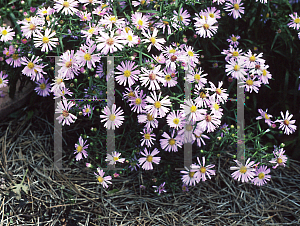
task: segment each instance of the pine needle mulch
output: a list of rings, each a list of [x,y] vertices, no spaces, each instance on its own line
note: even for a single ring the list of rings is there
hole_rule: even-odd
[[[194,187],[189,187],[189,193],[180,192],[176,193],[168,192],[158,196],[152,191],[144,191],[140,189],[142,177],[140,172],[135,172],[126,177],[113,178],[113,183],[110,188],[118,189],[118,192],[110,193],[102,188],[91,171],[79,164],[74,164],[71,170],[58,172],[52,169],[53,165],[53,127],[40,117],[34,116],[33,121],[26,121],[26,116],[16,119],[0,123],[0,226],[17,225],[49,225],[75,226],[102,225],[106,226],[145,225],[214,225],[244,225],[291,225],[295,226],[300,224],[300,162],[290,160],[290,167],[279,167],[275,170],[271,170],[272,179],[268,184],[262,187],[236,182],[231,177],[229,167],[234,165],[230,154],[215,159],[210,163],[216,165],[216,175],[212,179],[198,184]]]

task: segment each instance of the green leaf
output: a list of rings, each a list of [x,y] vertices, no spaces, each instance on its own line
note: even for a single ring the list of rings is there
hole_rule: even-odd
[[[110,191],[107,192],[110,194],[111,194],[115,193],[119,191],[119,189],[114,189]]]
[[[271,46],[271,51],[273,47],[275,43],[275,42],[277,39],[279,35],[278,32],[275,36]]]
[[[276,140],[275,139],[275,137],[271,134],[264,134],[270,139]]]
[[[26,120],[27,120],[31,119],[34,113],[34,112],[35,111],[31,110],[27,112],[27,116]]]

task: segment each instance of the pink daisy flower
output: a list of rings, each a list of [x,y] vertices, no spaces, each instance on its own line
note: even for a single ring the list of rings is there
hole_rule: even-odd
[[[300,18],[297,14],[297,12],[293,12],[295,13],[289,15],[291,18],[291,22],[287,24],[288,26],[293,28],[297,30],[300,28]]]
[[[94,69],[96,66],[96,62],[99,62],[101,58],[99,53],[95,54],[92,53],[96,50],[96,45],[94,45],[94,41],[90,40],[88,43],[88,46],[84,45],[81,46],[80,50],[77,51],[75,56],[76,58],[77,64],[78,62],[79,67],[82,67],[86,65],[90,70],[93,66]]]
[[[139,40],[138,42],[138,36],[134,35],[133,31],[131,30],[126,30],[126,29],[125,27],[121,33],[121,38],[125,40],[127,45],[129,46],[127,47],[133,47],[138,44]]]
[[[176,71],[171,69],[172,68],[167,68],[167,71],[165,67],[164,71],[165,75],[163,84],[165,88],[166,87],[172,87],[176,86],[178,82],[176,81],[177,79],[178,78],[174,76],[178,73]]]
[[[244,14],[244,7],[242,7],[243,3],[241,3],[241,0],[227,0],[229,1],[225,3],[225,8],[224,6],[225,11],[230,12],[228,15],[230,16],[233,15],[233,18],[236,19],[240,17],[241,19],[241,14]]]
[[[110,33],[110,37],[107,33],[99,31],[100,35],[96,39],[97,44],[98,42],[97,49],[97,50],[102,51],[100,52],[104,55],[106,55],[109,53],[107,52],[113,53],[119,50],[122,50],[126,42],[125,40],[121,40],[121,37],[119,36],[114,36],[114,31],[111,31]]]
[[[214,92],[214,94],[210,96],[213,98],[217,101],[221,102],[222,104],[226,102],[229,95],[229,94],[226,93],[227,89],[225,89],[221,88],[223,84],[223,81],[219,81],[218,84],[218,88],[216,88],[216,87],[211,81],[210,84],[211,88],[208,89],[213,92]]]
[[[142,31],[143,36],[144,36],[147,38],[142,40],[144,43],[149,43],[150,41],[150,44],[147,49],[149,53],[150,51],[152,46],[155,46],[157,50],[162,50],[162,45],[166,42],[164,38],[157,38],[158,30],[157,28],[154,28],[153,33],[151,36],[149,28],[147,32],[147,33],[144,31]]]
[[[74,50],[67,50],[66,52],[61,55],[58,63],[56,64],[61,67],[58,72],[58,73],[62,74],[62,76],[68,79],[73,79],[74,77],[74,75],[78,75],[79,73],[79,67],[77,63],[77,61],[74,55]]]
[[[173,11],[174,14],[173,19],[176,22],[172,24],[175,29],[179,29],[177,28],[184,26],[188,26],[190,22],[190,15],[187,10],[186,11],[185,9],[183,13],[183,7],[182,9],[181,7],[179,12]]]
[[[284,156],[285,150],[282,149],[284,148],[282,148],[278,150],[276,150],[277,149],[274,145],[275,149],[275,150],[274,149],[273,153],[275,157],[276,158],[274,158],[270,161],[268,162],[275,164],[277,164],[271,168],[275,169],[279,166],[284,166],[285,168],[285,163],[286,163],[288,158],[287,157],[285,154]]]
[[[41,96],[46,97],[44,96],[49,96],[50,94],[50,89],[51,87],[49,82],[48,84],[49,77],[47,80],[44,78],[42,78],[36,82],[37,87],[35,89],[36,93]]]
[[[8,82],[9,81],[4,79],[8,77],[8,75],[7,74],[3,74],[3,71],[0,71],[0,88],[6,87],[8,83]]]
[[[102,184],[104,188],[108,188],[108,185],[106,184],[112,184],[110,180],[113,178],[110,176],[108,176],[104,177],[105,172],[101,169],[100,171],[100,168],[97,168],[98,174],[94,172],[94,173],[97,177],[97,179],[100,183],[101,184]]]
[[[182,140],[180,136],[178,135],[174,138],[175,129],[174,131],[173,129],[171,136],[169,136],[165,131],[162,135],[162,136],[167,139],[160,139],[161,148],[166,151],[171,152],[171,151],[176,152],[178,152],[178,147],[182,148],[181,143],[182,143],[181,140]]]
[[[203,74],[202,75],[203,71],[201,67],[197,69],[195,68],[193,68],[187,75],[187,81],[191,83],[196,83],[199,87],[200,88],[204,88],[205,84],[207,83],[207,79],[203,77],[207,76],[207,74]]]
[[[105,161],[110,162],[107,164],[111,165],[115,165],[116,163],[117,162],[124,163],[125,159],[126,158],[119,158],[121,155],[121,153],[115,151],[111,154],[107,154],[107,156],[105,160]]]
[[[147,151],[146,147],[143,154],[143,152],[140,153],[145,157],[138,158],[140,159],[138,160],[140,165],[143,164],[142,167],[145,170],[152,170],[153,168],[153,167],[152,163],[159,164],[161,157],[153,157],[159,153],[159,152],[157,148],[154,149],[151,153]]]
[[[219,10],[215,7],[209,7],[211,8],[207,7],[209,8],[205,9],[205,11],[208,15],[208,16],[212,18],[219,19],[221,18],[220,14],[220,10]]]
[[[58,12],[62,10],[62,14],[63,13],[66,15],[74,15],[77,11],[78,13],[78,9],[75,8],[78,7],[78,1],[74,0],[54,0],[55,2],[54,6],[52,7]]]
[[[218,26],[216,25],[217,21],[216,19],[211,17],[203,18],[199,17],[196,13],[196,17],[193,19],[196,21],[194,25],[196,29],[196,34],[197,34],[201,37],[206,38],[206,37],[210,38],[216,33],[217,33]]]
[[[203,134],[204,132],[204,130],[200,129],[197,123],[197,126],[194,132],[194,134],[196,138],[197,146],[200,147],[201,147],[201,142],[204,145],[206,145],[204,140],[203,139],[203,138],[207,139],[211,139],[209,137]]]
[[[116,67],[117,71],[118,70],[122,72],[115,72],[116,75],[119,75],[115,77],[117,82],[121,85],[122,85],[126,86],[127,80],[130,88],[134,83],[135,85],[135,81],[137,81],[139,77],[137,76],[140,74],[140,70],[133,70],[135,69],[139,66],[134,64],[136,63],[132,61],[123,61],[122,60],[121,64]]]
[[[32,82],[33,81],[41,79],[44,76],[41,74],[46,74],[46,72],[44,72],[42,68],[43,68],[48,65],[39,64],[39,63],[42,59],[37,56],[36,55],[36,59],[34,55],[33,55],[30,60],[26,57],[22,57],[21,60],[21,64],[26,66],[22,71],[23,74],[29,77],[31,77]]]
[[[195,175],[197,171],[196,169],[190,169],[190,170],[185,166],[186,171],[181,171],[179,172],[184,174],[181,179],[184,184],[192,186],[193,185],[194,187],[197,181],[198,184],[198,181],[196,175]]]
[[[235,49],[239,44],[238,40],[240,39],[240,36],[237,35],[236,37],[233,33],[229,39],[227,39],[227,43],[228,41],[231,46],[232,44]]]
[[[248,50],[248,52],[244,54],[245,64],[245,65],[248,69],[253,68],[258,64],[260,65],[264,65],[265,64],[265,60],[261,58],[263,55],[263,53],[259,53],[258,55],[254,53],[253,54],[251,50]]]
[[[158,128],[158,120],[151,115],[151,114],[144,112],[146,114],[141,114],[137,116],[138,118],[138,122],[141,123],[146,123],[145,127],[148,128],[152,127],[153,128]]]
[[[146,106],[145,107],[145,108],[147,112],[155,117],[158,117],[158,113],[160,118],[161,118],[165,117],[166,113],[168,113],[170,109],[167,108],[167,106],[171,106],[172,105],[170,100],[168,99],[169,97],[168,95],[166,96],[161,100],[160,99],[161,95],[161,91],[158,96],[158,98],[155,92],[151,92],[151,97],[147,96],[146,99],[147,103],[151,104]]]
[[[140,74],[140,79],[141,85],[146,87],[149,85],[148,89],[151,90],[159,90],[161,89],[158,83],[158,82],[163,83],[164,81],[163,76],[164,78],[164,75],[162,71],[160,71],[161,65],[159,65],[155,67],[151,70],[147,70],[146,68],[142,67],[141,70],[143,73],[144,74]]]
[[[204,131],[206,131],[206,129],[208,133],[213,132],[221,123],[220,116],[217,116],[211,113],[210,114],[206,114],[206,117],[205,115],[198,124],[200,129]]]
[[[133,112],[142,113],[144,112],[143,108],[147,105],[146,103],[146,99],[145,101],[146,94],[143,95],[143,91],[142,89],[139,95],[137,91],[135,93],[135,97],[133,97],[130,101],[132,102],[128,105],[133,106],[131,109]]]
[[[46,29],[44,35],[39,31],[38,30],[36,34],[33,34],[34,44],[35,47],[39,47],[42,46],[41,51],[44,52],[52,51],[53,50],[52,47],[56,47],[56,46],[58,43],[58,38],[56,38],[52,37],[56,35],[56,33],[55,31],[51,32],[51,29],[47,28]]]
[[[189,191],[188,188],[188,184],[187,186],[184,182],[182,186],[182,191],[184,192],[188,192]]]
[[[20,67],[22,65],[21,62],[20,54],[12,47],[12,50],[14,51],[10,51],[10,55],[11,53],[12,55],[10,58],[6,59],[6,63],[9,64],[9,65],[15,67],[13,68]],[[19,50],[20,52],[20,49]]]
[[[244,77],[243,80],[244,80],[243,82],[239,82],[239,84],[245,84],[239,87],[245,87],[245,91],[248,92],[252,93],[253,89],[257,94],[259,90],[260,85],[261,87],[261,82],[257,81],[253,81],[258,77],[256,75],[252,77],[249,76],[249,74],[247,78]]]
[[[100,122],[105,122],[104,127],[107,127],[105,128],[109,129],[115,130],[115,128],[119,128],[122,124],[124,119],[124,116],[120,116],[124,113],[120,106],[116,111],[116,105],[114,104],[112,105],[112,109],[111,111],[107,105],[102,112],[106,115],[100,115],[100,118],[105,118]]]
[[[136,29],[143,30],[144,30],[148,28],[149,26],[149,17],[145,15],[141,15],[143,14],[139,12],[135,12],[131,17],[132,23],[138,28]]]
[[[208,89],[203,89],[200,87],[202,86],[196,85],[194,94],[198,97],[195,99],[196,105],[197,103],[197,107],[204,108],[202,107],[206,108],[210,103],[210,99],[209,98],[210,96],[208,92],[206,90]]]
[[[64,99],[59,102],[55,111],[55,113],[57,113],[61,114],[60,116],[55,119],[59,120],[59,123],[62,123],[62,126],[64,126],[64,124],[70,125],[70,123],[74,123],[77,118],[77,117],[69,112],[70,108],[75,105],[72,101],[69,102],[65,99]]]
[[[76,161],[78,161],[82,159],[84,155],[85,158],[87,158],[88,154],[86,150],[84,149],[87,149],[89,145],[90,144],[85,145],[87,141],[88,140],[84,141],[81,136],[79,138],[79,144],[75,144],[75,149],[74,154],[77,154],[75,158],[76,158]]]
[[[7,42],[13,40],[14,35],[15,37],[15,32],[13,32],[13,29],[8,26],[7,28],[3,27],[0,27],[0,41],[5,42]]]
[[[270,127],[272,123],[270,118],[271,118],[274,116],[267,114],[268,109],[266,109],[266,111],[261,110],[263,109],[258,109],[258,113],[259,112],[261,116],[256,117],[256,120],[262,119],[264,118],[265,119],[265,123],[267,123]]]
[[[241,178],[242,180],[242,182],[246,182],[253,178],[255,175],[255,169],[253,168],[252,167],[255,162],[253,161],[250,162],[250,157],[246,162],[246,164],[244,165],[240,162],[237,160],[233,160],[237,163],[238,167],[230,167],[230,170],[236,170],[235,172],[231,174],[234,179],[240,181]]]
[[[244,59],[239,58],[235,60],[234,58],[231,58],[230,61],[227,61],[228,64],[225,65],[226,69],[225,71],[227,74],[227,76],[230,75],[234,78],[237,79],[242,79],[247,75],[246,71],[248,70],[246,69],[245,68],[245,64]]]
[[[205,109],[198,109],[196,105],[191,98],[187,100],[186,99],[184,104],[180,104],[180,108],[184,110],[181,111],[186,115],[184,116],[188,116],[188,119],[186,120],[194,122],[198,121],[203,118],[203,115],[205,115],[206,111]]]
[[[274,121],[274,123],[277,122],[281,123],[280,124],[279,129],[281,129],[285,132],[284,133],[288,135],[293,133],[293,131],[294,133],[297,127],[296,125],[292,125],[297,121],[295,120],[291,120],[291,119],[293,116],[293,114],[289,115],[288,109],[286,112],[286,116],[284,118],[284,115],[282,111],[280,112],[282,117],[282,120],[278,120]]]
[[[196,127],[195,123],[190,122],[188,123],[187,124],[185,120],[184,122],[184,128],[178,131],[178,135],[180,135],[183,140],[183,143],[189,143],[193,144],[196,139],[194,132],[194,130]]]
[[[83,112],[83,116],[87,116],[86,115],[90,116],[91,112],[91,106],[87,104],[87,105],[84,106],[82,112]]]
[[[210,170],[216,165],[209,165],[205,166],[205,157],[202,157],[203,164],[202,165],[200,161],[198,156],[197,158],[199,165],[197,164],[192,164],[191,167],[192,169],[196,169],[195,177],[198,178],[198,182],[199,182],[201,178],[203,182],[204,181],[206,180],[206,176],[210,179],[211,179],[210,175],[215,175],[215,170]]]
[[[164,35],[167,29],[167,34],[170,35],[172,33],[170,23],[168,21],[169,19],[164,16],[164,17],[157,22],[156,25],[157,28],[162,28],[162,32]],[[159,18],[158,16],[157,18]]]
[[[255,185],[260,186],[261,186],[267,183],[267,181],[269,181],[271,177],[270,175],[266,175],[270,173],[270,169],[267,169],[267,166],[260,166],[260,168],[255,171],[255,176],[258,176],[254,178],[253,178],[251,182]]]
[[[147,147],[151,147],[153,144],[153,139],[154,141],[156,136],[157,135],[153,134],[153,129],[149,128],[145,128],[144,127],[143,132],[139,132],[143,135],[143,138],[139,141],[141,141],[141,145],[142,147],[145,143]]]
[[[173,111],[169,113],[166,119],[168,124],[171,128],[175,128],[176,130],[181,129],[184,127],[184,123],[185,117],[183,113],[181,111],[177,110],[178,111],[173,110]]]

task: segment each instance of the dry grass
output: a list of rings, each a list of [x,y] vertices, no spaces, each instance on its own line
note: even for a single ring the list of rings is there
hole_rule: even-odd
[[[272,170],[272,179],[266,186],[258,187],[248,184],[239,183],[233,180],[230,175],[229,167],[233,165],[229,155],[216,159],[211,163],[216,165],[216,176],[212,179],[192,187],[188,193],[166,193],[160,196],[150,192],[141,191],[139,187],[141,183],[141,172],[136,172],[127,177],[114,178],[112,187],[120,190],[112,195],[100,186],[92,172],[76,164],[69,170],[61,172],[51,169],[53,162],[51,154],[53,147],[53,128],[43,120],[35,116],[32,124],[25,116],[18,119],[0,124],[0,178],[5,178],[5,182],[0,189],[0,226],[17,225],[60,225],[64,226],[111,225],[209,225],[294,225],[300,225],[300,163],[292,160],[289,167]],[[28,188],[27,194],[22,191],[20,200],[12,191],[11,187],[22,182],[24,186]]]

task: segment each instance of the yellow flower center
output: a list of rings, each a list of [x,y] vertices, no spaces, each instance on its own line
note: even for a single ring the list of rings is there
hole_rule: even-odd
[[[266,76],[267,74],[267,72],[264,68],[262,75],[263,73],[263,76]]]
[[[157,100],[154,104],[155,108],[160,108],[161,107],[161,103],[158,101]]]
[[[141,3],[141,5],[144,5],[146,1],[144,0],[142,0]]]
[[[49,38],[48,38],[44,36],[42,40],[43,43],[48,43],[49,42]]]
[[[83,151],[81,150],[83,149],[82,146],[78,145],[76,149],[78,153]]]
[[[237,3],[233,5],[235,10],[239,10],[240,6],[239,8],[239,3],[238,5]]]
[[[147,120],[150,121],[151,121],[155,118],[150,114],[148,112],[147,116]]]
[[[254,55],[253,55],[248,59],[252,62],[254,62],[256,59]]]
[[[207,122],[211,122],[212,119],[210,115],[207,115],[205,118],[205,119]]]
[[[201,92],[200,95],[200,97],[204,99],[205,97],[206,99],[206,94],[203,92]]]
[[[95,28],[91,28],[87,31],[91,34],[93,34],[95,30]]]
[[[87,61],[90,61],[92,57],[91,58],[91,54],[87,53],[84,55],[84,59]]]
[[[265,174],[261,172],[261,173],[258,174],[258,177],[259,179],[263,179],[265,176]]]
[[[143,25],[143,21],[142,20],[138,20],[138,25],[142,26]]]
[[[102,5],[101,6],[102,9],[108,6],[107,4],[104,4]]]
[[[114,114],[111,114],[109,117],[109,119],[110,121],[114,121],[116,117]]]
[[[131,72],[132,71],[127,70],[124,71],[124,76],[128,78],[129,76],[130,78]]]
[[[66,1],[64,1],[63,4],[64,7],[69,7],[69,3]]]
[[[119,160],[119,157],[113,157],[114,162],[115,161]]]
[[[195,172],[189,172],[189,177],[192,178],[194,177]]]
[[[148,140],[150,140],[151,137],[150,134],[146,133],[148,134],[144,134],[144,138]]]
[[[86,108],[85,112],[88,113],[90,111],[89,108]]]
[[[13,60],[17,60],[19,58],[18,55],[19,54],[13,54],[12,56]]]
[[[29,69],[33,69],[34,68],[34,64],[31,62],[29,62],[27,66]]]
[[[212,18],[216,17],[215,16],[213,13],[211,13],[208,15]]]
[[[231,36],[231,40],[234,42],[238,41],[237,40],[237,38],[233,36],[232,38]]]
[[[3,30],[2,33],[2,35],[7,35],[8,34],[7,30]]]
[[[72,62],[71,61],[67,61],[65,64],[66,67],[69,68],[72,66]]]
[[[135,97],[135,95],[131,90],[128,94],[129,97]]]
[[[195,80],[200,80],[201,76],[199,74],[195,74],[194,76]]]
[[[142,101],[141,100],[140,98],[136,98],[135,103],[138,105],[140,105]]]
[[[31,23],[29,26],[30,31],[31,30],[35,30],[36,28],[36,26],[35,25]]]
[[[223,91],[219,88],[218,89],[217,87],[216,92],[219,96],[222,92]]]
[[[155,44],[156,43],[156,39],[153,37],[151,37],[150,40],[152,44]]]
[[[281,158],[277,158],[277,163],[280,164],[283,162]]]
[[[246,84],[250,86],[254,85],[253,84],[253,81],[251,80],[246,80]]]
[[[179,16],[179,20],[182,21],[183,21],[183,17],[181,16]]]
[[[194,53],[192,51],[188,51],[188,55],[190,56],[194,56]]]
[[[284,120],[284,124],[287,125],[289,125],[289,121],[288,120]]]
[[[68,117],[69,116],[69,112],[67,110],[63,110],[62,114],[64,117]]]
[[[130,29],[129,27],[125,27],[126,34],[127,33],[128,33]]]
[[[202,173],[205,173],[206,172],[206,168],[202,166],[200,169],[201,174]]]
[[[264,119],[270,119],[268,115],[267,114],[266,112],[264,117],[266,118]]]
[[[170,53],[174,54],[176,51],[177,50],[171,49],[170,48],[169,53]]]
[[[196,112],[197,108],[197,107],[193,105],[190,109],[192,113],[193,112]]]
[[[47,10],[43,10],[42,12],[43,14],[47,14]]]
[[[300,18],[297,18],[293,21],[297,24],[299,24],[300,22]]]
[[[239,71],[240,70],[240,66],[239,65],[235,65],[234,68],[235,71]]]
[[[234,51],[233,53],[232,51],[232,55],[236,57],[239,56],[239,52],[238,51]]]
[[[2,78],[1,80],[0,78],[0,84],[4,83],[3,82]]]
[[[178,123],[179,125],[179,120],[180,119],[177,118],[173,119],[173,123],[177,125]]]
[[[111,16],[109,20],[113,23],[115,23],[117,21],[116,17],[112,16],[112,18]]]
[[[152,162],[153,158],[151,155],[148,155],[146,158],[146,159],[148,162]]]
[[[51,21],[50,20],[49,14],[46,18],[47,21]]]
[[[132,41],[132,39],[133,39],[131,35],[128,35],[127,38],[128,41]]]
[[[216,102],[213,106],[214,106],[215,110],[219,110],[219,106]]]
[[[98,179],[97,180],[101,183],[105,180],[100,176],[96,178]]]
[[[206,22],[204,25],[203,23],[203,28],[206,30],[210,29],[209,28],[209,26]]]
[[[166,75],[165,78],[166,81],[170,81],[172,79],[170,75]]]
[[[163,24],[168,25],[169,25],[169,22],[167,21],[163,21]]]
[[[247,172],[247,168],[244,166],[240,167],[240,171],[239,169],[240,173],[242,173],[243,174]]]
[[[170,140],[169,138],[169,143],[170,145],[174,145],[176,143],[175,139],[171,138]]]
[[[112,38],[108,38],[106,42],[108,45],[113,45],[114,43],[114,39]]]
[[[41,84],[40,84],[39,88],[40,86],[40,89],[44,90],[46,87],[47,86],[43,83]]]

